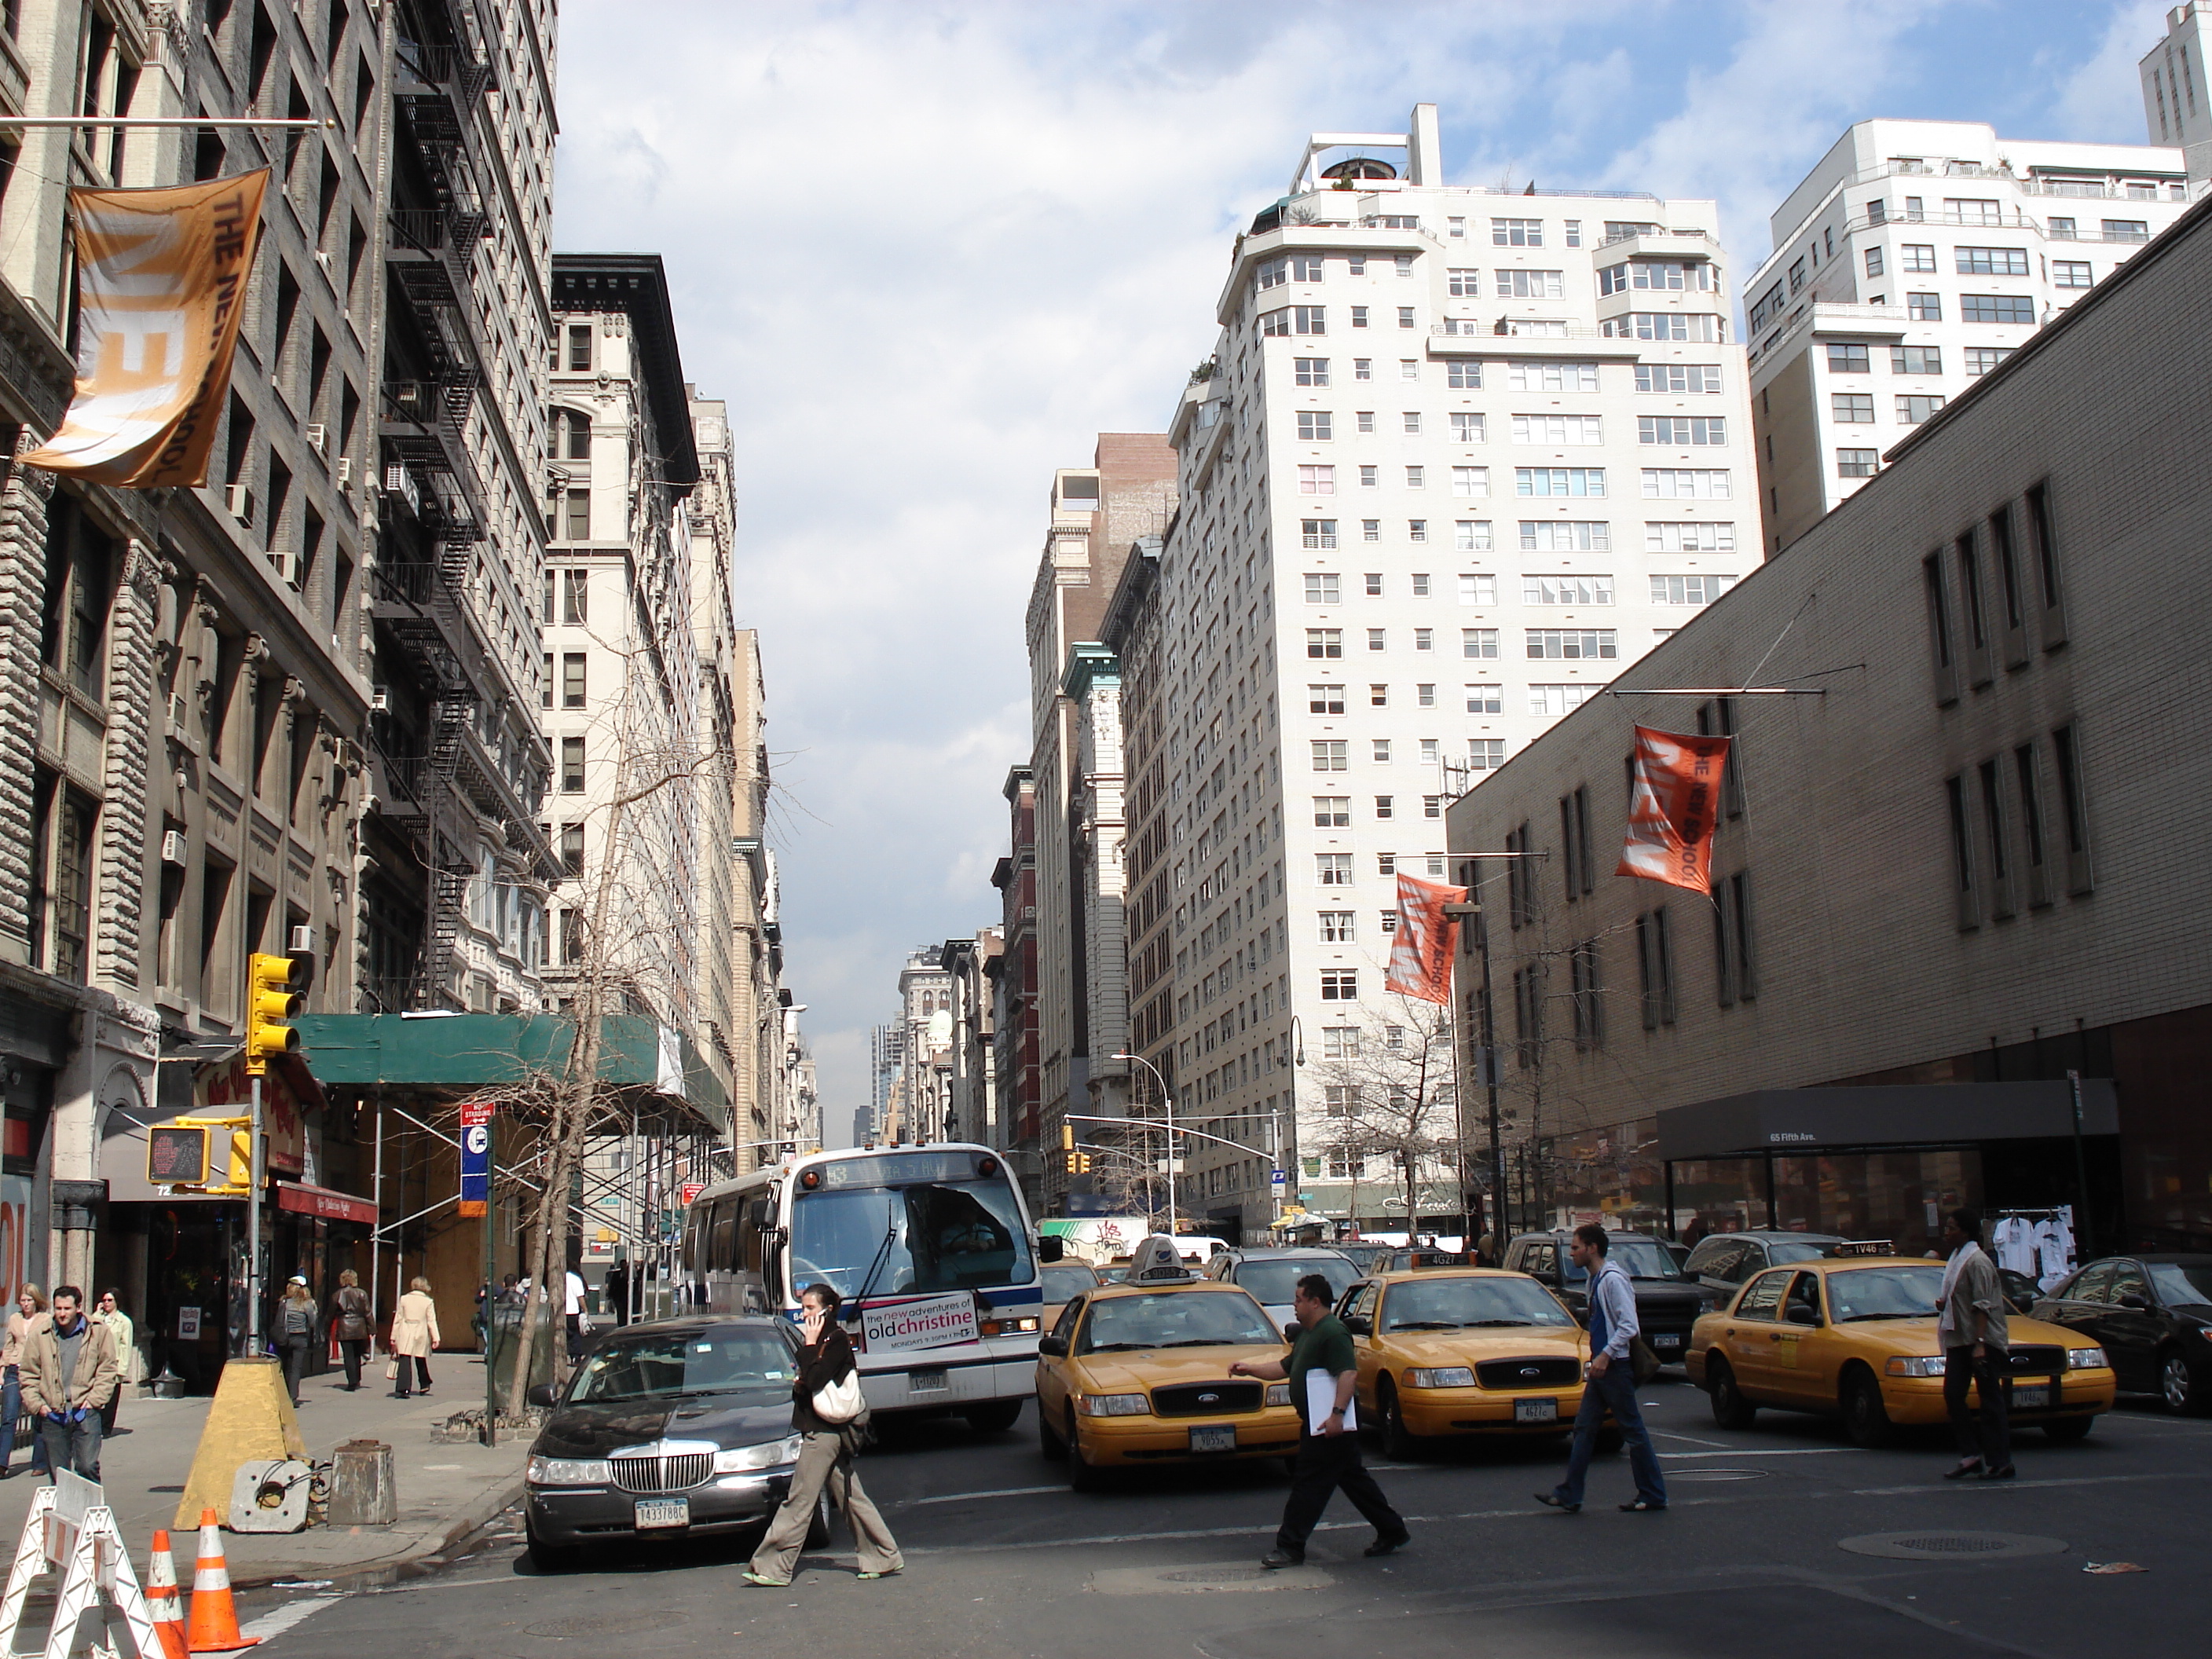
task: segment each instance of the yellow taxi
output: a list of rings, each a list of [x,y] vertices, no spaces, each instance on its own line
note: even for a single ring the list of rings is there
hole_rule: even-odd
[[[1538,1280],[1522,1273],[1488,1269],[1426,1267],[1373,1275],[1351,1286],[1340,1301],[1339,1314],[1351,1334],[1358,1367],[1355,1396],[1361,1416],[1378,1429],[1389,1455],[1405,1457],[1427,1439],[1476,1435],[1555,1435],[1571,1428],[1582,1399],[1589,1348],[1586,1333],[1560,1301]]]
[[[1046,1458],[1066,1462],[1071,1487],[1093,1490],[1105,1469],[1295,1456],[1299,1429],[1286,1384],[1230,1375],[1231,1362],[1279,1359],[1287,1349],[1282,1334],[1249,1292],[1233,1285],[1198,1279],[1176,1260],[1172,1246],[1153,1253],[1148,1239],[1133,1257],[1127,1279],[1079,1291],[1038,1346],[1036,1387],[1041,1448]]]
[[[1691,1380],[1708,1391],[1716,1422],[1726,1428],[1747,1428],[1760,1407],[1840,1415],[1855,1443],[1870,1448],[1886,1443],[1897,1426],[1935,1425],[1947,1420],[1936,1309],[1944,1272],[1942,1262],[1887,1255],[1832,1254],[1830,1257],[1771,1269],[1750,1279],[1729,1306],[1701,1316],[1694,1327],[1685,1364]],[[2079,1441],[2114,1401],[2116,1378],[2103,1350],[2057,1325],[2015,1316],[2009,1320],[2009,1421],[2039,1427],[2054,1441]]]

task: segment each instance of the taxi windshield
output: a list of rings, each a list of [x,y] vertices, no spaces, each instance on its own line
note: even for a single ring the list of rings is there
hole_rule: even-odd
[[[1281,1333],[1271,1324],[1261,1308],[1247,1294],[1186,1291],[1112,1297],[1096,1301],[1073,1350],[1077,1353],[1231,1345],[1282,1346]]]
[[[1439,1278],[1392,1285],[1386,1292],[1382,1310],[1384,1331],[1433,1330],[1493,1327],[1571,1326],[1574,1321],[1557,1300],[1534,1281],[1516,1278]]]
[[[1267,1304],[1288,1304],[1293,1302],[1297,1281],[1306,1275],[1318,1273],[1328,1281],[1332,1304],[1359,1275],[1351,1262],[1336,1255],[1305,1258],[1248,1260],[1237,1267],[1235,1283]]]
[[[1680,1276],[1674,1256],[1656,1240],[1637,1237],[1609,1238],[1607,1261],[1633,1279],[1674,1279]],[[1584,1269],[1569,1262],[1565,1270],[1565,1282],[1579,1285],[1587,1278]]]
[[[744,1393],[786,1395],[795,1375],[795,1356],[788,1341],[772,1328],[732,1326],[653,1334],[650,1337],[611,1341],[594,1351],[578,1372],[567,1398],[569,1404],[598,1404],[691,1395]]]
[[[1826,1284],[1832,1314],[1838,1323],[1863,1320],[1918,1317],[1934,1315],[1942,1288],[1943,1271],[1940,1266],[1856,1268],[1827,1274]]]

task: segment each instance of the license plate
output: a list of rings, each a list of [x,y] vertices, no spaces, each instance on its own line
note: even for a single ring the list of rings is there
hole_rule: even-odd
[[[2047,1408],[2051,1403],[2050,1385],[2045,1382],[2031,1385],[2014,1384],[2011,1390],[2010,1403],[2012,1408],[2017,1410]]]
[[[1683,1338],[1678,1334],[1655,1334],[1651,1340],[1655,1350],[1679,1349],[1682,1344]]]
[[[927,1370],[916,1370],[908,1373],[908,1389],[910,1394],[929,1393],[948,1391],[950,1384],[946,1370],[940,1369]]]
[[[636,1500],[635,1506],[635,1525],[637,1530],[688,1527],[690,1523],[689,1500],[684,1498]]]
[[[1237,1447],[1237,1433],[1235,1425],[1226,1425],[1193,1427],[1189,1431],[1189,1449],[1194,1453],[1233,1452]]]
[[[1558,1420],[1558,1401],[1552,1398],[1518,1400],[1515,1401],[1515,1421],[1519,1422],[1554,1422]]]

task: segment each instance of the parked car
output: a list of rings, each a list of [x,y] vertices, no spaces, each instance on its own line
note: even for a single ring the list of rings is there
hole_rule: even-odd
[[[1368,1240],[1341,1240],[1324,1247],[1336,1251],[1350,1260],[1363,1273],[1380,1270],[1377,1264],[1392,1253],[1394,1247],[1384,1242]]]
[[[1044,1297],[1039,1329],[1046,1331],[1052,1329],[1066,1302],[1103,1282],[1097,1270],[1084,1261],[1069,1259],[1042,1265],[1039,1271]]]
[[[644,1538],[693,1537],[763,1525],[785,1498],[802,1443],[793,1424],[792,1386],[797,1369],[796,1338],[787,1321],[753,1317],[686,1317],[611,1331],[576,1370],[563,1394],[545,1384],[531,1391],[532,1403],[552,1409],[528,1454],[526,1470],[525,1528],[534,1558],[549,1569],[576,1564],[586,1546]],[[816,1516],[809,1542],[817,1547],[829,1537],[827,1500]]]
[[[1348,1257],[1327,1248],[1255,1247],[1226,1249],[1216,1255],[1205,1268],[1206,1278],[1237,1285],[1252,1293],[1279,1327],[1294,1321],[1293,1297],[1297,1279],[1316,1272],[1329,1281],[1331,1304],[1360,1274]]]
[[[1469,1266],[1471,1258],[1464,1252],[1447,1250],[1433,1247],[1407,1247],[1391,1249],[1376,1260],[1366,1271],[1374,1273],[1395,1273]]]
[[[2173,1413],[2195,1413],[2212,1410],[2212,1254],[2158,1254],[2103,1259],[2085,1266],[2036,1304],[2035,1316],[2097,1340],[2110,1357],[2121,1391],[2158,1394]]]
[[[1634,1232],[1607,1232],[1608,1258],[1629,1275],[1634,1292],[1641,1334],[1661,1362],[1679,1363],[1685,1354],[1691,1329],[1708,1303],[1695,1287],[1682,1282],[1676,1258],[1663,1242]],[[1588,1321],[1588,1275],[1572,1262],[1569,1248],[1571,1234],[1565,1232],[1522,1234],[1509,1241],[1503,1266],[1506,1270],[1527,1273],[1553,1291],[1586,1327]]]
[[[1941,1425],[1948,1416],[1943,1393],[1946,1356],[1938,1342],[1936,1304],[1942,1291],[1943,1264],[1918,1258],[1854,1255],[1815,1258],[1758,1274],[1723,1309],[1698,1320],[1686,1363],[1691,1382],[1708,1390],[1716,1424],[1730,1431],[1749,1428],[1761,1407],[1839,1416],[1853,1441],[1868,1448],[1887,1443],[1896,1426]],[[2080,1441],[2113,1402],[2114,1376],[2100,1347],[2056,1324],[2020,1318],[2010,1325],[2008,1414],[2014,1426],[2039,1426],[2055,1443]]]
[[[1708,1309],[1721,1307],[1732,1301],[1740,1285],[1766,1267],[1820,1258],[1832,1246],[1848,1242],[1838,1236],[1781,1231],[1757,1230],[1706,1236],[1692,1249],[1682,1270],[1685,1279],[1705,1290]]]

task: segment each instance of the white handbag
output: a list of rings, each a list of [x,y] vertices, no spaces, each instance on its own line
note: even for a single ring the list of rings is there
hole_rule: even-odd
[[[827,1424],[841,1425],[851,1422],[860,1415],[866,1404],[856,1369],[838,1380],[826,1384],[815,1392],[811,1400],[811,1409],[817,1419]]]

